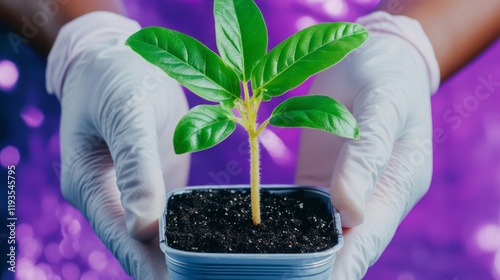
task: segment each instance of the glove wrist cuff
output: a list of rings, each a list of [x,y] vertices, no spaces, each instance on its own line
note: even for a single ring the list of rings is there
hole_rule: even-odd
[[[422,57],[425,63],[427,70],[429,85],[429,89],[432,96],[437,90],[440,83],[440,72],[438,63],[432,46],[429,40],[419,22],[406,16],[392,15],[386,12],[378,11],[363,17],[361,17],[356,21],[362,25],[372,34],[388,34],[396,36],[408,42],[415,48]]]
[[[65,76],[72,62],[87,48],[104,41],[116,38],[125,39],[133,33],[140,29],[140,25],[135,21],[118,14],[104,11],[98,11],[83,15],[73,20],[66,24],[61,28],[48,57],[46,72],[46,89],[49,94],[55,94],[59,100],[61,100],[62,90]]]

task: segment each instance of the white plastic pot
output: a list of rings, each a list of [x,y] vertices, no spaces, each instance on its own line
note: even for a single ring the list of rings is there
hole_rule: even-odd
[[[175,280],[214,279],[248,280],[252,279],[265,280],[288,279],[329,280],[337,253],[343,245],[342,231],[339,214],[332,205],[329,195],[325,190],[312,187],[264,185],[263,188],[273,193],[285,194],[303,190],[305,197],[319,197],[328,207],[339,233],[337,245],[324,251],[312,253],[302,253],[282,254],[278,253],[268,254],[213,253],[204,253],[183,251],[169,247],[166,238],[166,217],[169,198],[175,194],[188,193],[194,190],[213,189],[221,189],[220,185],[216,187],[191,187],[176,190],[167,194],[167,204],[160,222],[160,248],[164,252],[169,274],[169,279]],[[228,186],[223,188],[229,190],[248,190],[249,186]]]

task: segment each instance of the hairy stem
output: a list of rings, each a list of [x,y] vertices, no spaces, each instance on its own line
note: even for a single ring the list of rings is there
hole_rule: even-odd
[[[250,167],[251,171],[251,200],[252,216],[253,224],[256,225],[260,224],[261,220],[260,213],[260,155],[258,138],[258,134],[255,133],[255,131],[249,131],[249,137],[251,165]]]
[[[246,117],[246,129],[249,135],[250,155],[250,165],[251,187],[251,207],[253,224],[257,225],[261,223],[260,205],[260,159],[259,142],[258,137],[261,131],[258,126],[257,121],[257,115],[260,103],[260,99],[256,99],[253,94],[250,98],[250,93],[248,83],[243,83],[244,94],[245,98],[243,105],[245,110],[244,114]]]

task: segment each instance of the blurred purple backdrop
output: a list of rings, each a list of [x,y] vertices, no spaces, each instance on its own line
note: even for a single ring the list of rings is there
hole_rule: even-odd
[[[378,261],[369,271],[365,279],[391,279],[404,280],[427,279],[500,279],[500,110],[500,86],[484,86],[486,80],[500,81],[500,43],[498,40],[490,49],[442,86],[437,95],[433,97],[434,141],[434,176],[430,190],[403,222],[390,245]],[[47,95],[44,86],[45,60],[27,46],[21,45],[17,54],[7,39],[8,29],[0,24],[0,150],[1,178],[7,178],[5,165],[17,163],[17,207],[18,223],[17,234],[18,248],[17,279],[80,279],[84,280],[107,279],[128,279],[115,259],[94,234],[82,215],[63,200],[59,190],[59,105],[55,98]],[[302,0],[272,1],[256,0],[269,24],[270,48],[297,30],[317,22],[330,21],[352,21],[358,16],[368,13],[379,1],[373,0]],[[143,26],[158,25],[176,29],[196,37],[213,49],[215,48],[211,0],[125,0],[126,6],[131,17],[138,20]],[[239,153],[235,147],[247,142],[242,130],[238,130],[225,143],[210,150],[193,154],[190,185],[218,183],[238,184],[248,182],[247,155]],[[273,129],[263,139],[263,183],[293,183],[299,131]],[[6,228],[0,228],[1,264],[5,265],[6,239]],[[242,167],[236,175],[225,175],[228,163]],[[202,101],[189,92],[188,97],[191,107]],[[295,95],[306,94],[308,83],[293,91]],[[4,271],[0,279],[12,279],[11,272]],[[6,187],[0,193],[3,206],[6,199]],[[6,218],[6,207],[1,206],[2,220]],[[455,108],[460,105],[464,108],[462,114],[456,113]],[[483,95],[478,98],[477,88],[482,85],[480,91]],[[265,110],[264,115],[270,113],[271,104]],[[271,105],[282,101],[279,97]]]

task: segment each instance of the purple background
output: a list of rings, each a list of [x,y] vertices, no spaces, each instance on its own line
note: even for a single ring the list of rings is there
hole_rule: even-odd
[[[392,279],[403,280],[426,279],[500,279],[500,110],[500,87],[481,87],[482,101],[476,97],[476,90],[489,75],[494,81],[500,81],[500,42],[497,41],[490,49],[442,86],[437,95],[433,97],[434,141],[434,176],[430,190],[403,222],[392,242],[376,264],[370,269],[365,279]],[[6,164],[17,163],[17,203],[18,279],[124,279],[125,275],[118,263],[97,238],[81,214],[62,199],[59,189],[59,104],[55,98],[46,94],[44,86],[45,60],[28,47],[22,46],[16,54],[6,37],[10,30],[0,24],[0,143],[0,164],[1,180],[6,180]],[[270,48],[299,29],[316,22],[345,20],[352,21],[358,16],[368,12],[376,5],[377,0],[302,0],[272,1],[256,0],[269,24]],[[140,1],[126,0],[126,5],[131,17],[138,20],[143,26],[158,25],[176,29],[196,37],[211,48],[215,47],[211,1],[199,0]],[[239,129],[227,141],[213,149],[193,154],[190,185],[217,183],[245,184],[248,180],[248,155],[239,153],[235,147],[247,141],[243,131]],[[263,183],[293,183],[299,131],[274,129],[263,139]],[[1,263],[5,263],[7,229],[2,227],[0,231]],[[2,181],[0,190],[2,223],[5,219],[6,184]],[[236,175],[227,175],[227,164],[240,166]],[[198,104],[201,100],[189,92],[188,97],[191,106]],[[295,95],[306,94],[307,83],[291,93]],[[263,115],[267,115],[280,98],[265,107]],[[12,275],[4,270],[0,279],[11,279]],[[459,104],[464,107],[462,114],[454,111]]]

